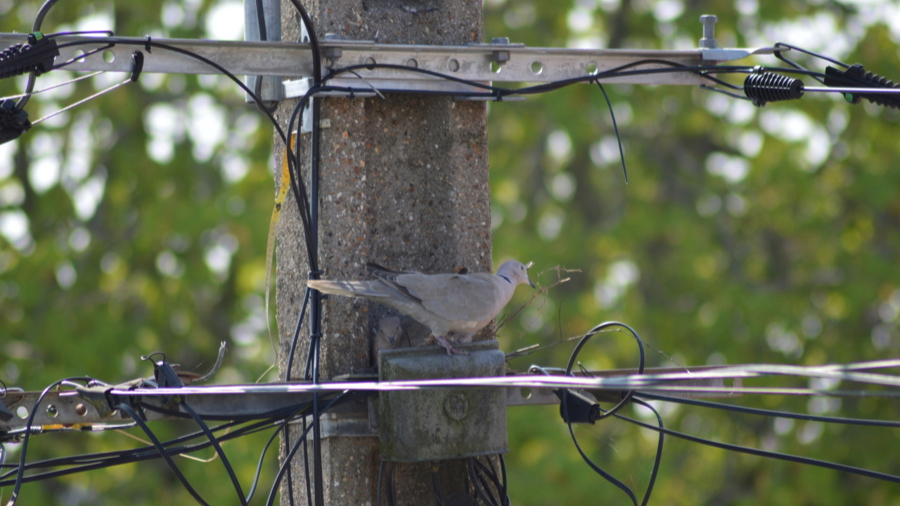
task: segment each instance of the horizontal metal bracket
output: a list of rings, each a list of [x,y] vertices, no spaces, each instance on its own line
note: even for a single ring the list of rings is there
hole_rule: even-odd
[[[740,59],[756,54],[772,54],[775,48],[739,49],[710,48],[681,51],[656,50],[537,48],[508,43],[455,46],[403,45],[377,44],[373,42],[328,39],[321,42],[324,74],[338,68],[379,64],[385,64],[431,71],[457,79],[484,83],[546,83],[598,74],[632,64],[628,70],[704,65]],[[61,48],[57,64],[80,58],[67,66],[68,70],[131,72],[131,52],[143,49],[145,53],[143,73],[216,74],[217,70],[203,62],[171,50],[149,46],[146,38],[125,37],[99,38],[61,36],[56,38]],[[215,62],[234,75],[300,77],[312,76],[312,56],[309,44],[281,42],[220,41],[159,38],[150,41],[190,51]],[[328,85],[359,90],[442,92],[466,93],[479,90],[467,84],[398,68],[362,67],[351,73],[345,72],[328,81]],[[604,78],[605,83],[700,85],[703,81],[700,76],[689,72],[667,72]],[[0,49],[24,42],[25,34],[0,34]],[[291,88],[287,96],[299,96],[300,88]],[[651,59],[657,63],[641,63]],[[87,54],[97,48],[97,54]],[[111,42],[114,46],[102,49]]]
[[[185,402],[202,417],[223,420],[264,417],[268,414],[310,403],[314,393],[294,388],[305,386],[297,383],[277,383],[261,385],[234,385],[203,387],[190,386],[179,389],[163,389],[174,393],[166,395],[151,395],[160,389],[128,390],[132,387],[94,387],[75,390],[49,392],[38,407],[34,407],[41,393],[9,388],[0,399],[0,440],[21,434],[33,409],[37,409],[31,429],[37,432],[59,430],[102,430],[104,425],[120,425],[131,421],[129,417],[111,408],[110,403],[129,402],[132,396],[139,397],[141,403],[155,409],[145,409],[144,413],[149,421],[184,419],[189,414],[179,404]],[[336,406],[322,417],[322,433],[325,437],[344,436],[378,436],[376,391],[369,394]],[[684,398],[735,397],[741,389],[741,379],[701,378],[670,382],[674,386],[685,386],[684,391],[670,390],[667,395]],[[559,404],[559,399],[553,392],[554,388],[509,386],[501,397],[506,406],[545,405]],[[345,385],[351,390],[362,383],[373,385],[378,376],[372,374],[338,378],[335,382],[323,384],[322,392],[339,390]],[[616,402],[620,397],[620,391],[588,388],[589,392],[600,402]],[[609,378],[637,374],[636,370],[591,371],[593,378]],[[684,373],[684,368],[647,368],[645,374]],[[715,366],[689,368],[693,374],[719,368]],[[693,391],[691,387],[710,387],[712,392]],[[534,375],[515,375],[523,380]],[[180,389],[187,393],[176,394]]]

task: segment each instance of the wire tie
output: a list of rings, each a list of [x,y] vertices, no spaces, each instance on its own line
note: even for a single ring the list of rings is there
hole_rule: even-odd
[[[146,35],[145,49],[148,53],[152,53],[151,48],[151,37],[150,35]]]

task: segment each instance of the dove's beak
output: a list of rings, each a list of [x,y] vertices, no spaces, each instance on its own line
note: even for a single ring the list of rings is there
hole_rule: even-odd
[[[529,277],[525,276],[528,283],[532,288],[536,288],[536,285],[531,281]],[[533,261],[529,261],[525,266],[526,271],[533,266]]]

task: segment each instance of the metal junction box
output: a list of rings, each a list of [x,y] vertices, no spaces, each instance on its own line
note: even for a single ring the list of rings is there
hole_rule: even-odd
[[[380,393],[379,412],[379,428],[382,459],[399,462],[415,462],[462,458],[508,452],[505,392],[503,388],[477,388],[467,387],[431,389],[415,391],[386,391]],[[500,376],[505,375],[505,354],[499,350],[497,341],[491,340],[456,346],[469,354],[448,356],[445,349],[435,346],[390,350],[384,350],[379,353],[379,381]]]

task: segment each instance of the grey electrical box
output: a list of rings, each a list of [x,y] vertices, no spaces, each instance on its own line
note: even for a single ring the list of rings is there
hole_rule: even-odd
[[[508,452],[505,389],[464,387],[432,389],[413,391],[384,391],[379,394],[379,428],[382,459],[399,462],[415,462],[462,458]],[[505,354],[499,350],[497,341],[491,340],[456,346],[469,354],[448,356],[445,349],[435,346],[380,351],[379,358],[379,381],[501,376],[505,374]]]

